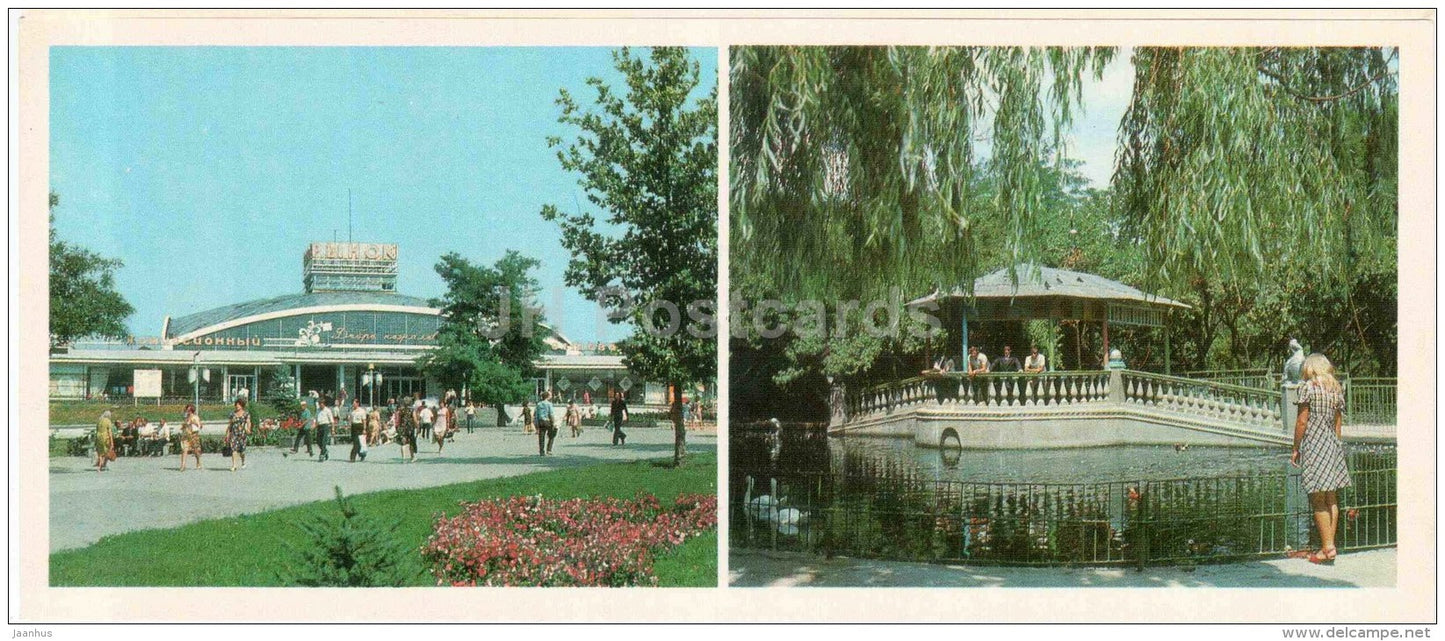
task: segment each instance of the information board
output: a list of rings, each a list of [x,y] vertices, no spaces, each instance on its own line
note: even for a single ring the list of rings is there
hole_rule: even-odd
[[[162,369],[134,369],[134,398],[158,398],[162,396]]]

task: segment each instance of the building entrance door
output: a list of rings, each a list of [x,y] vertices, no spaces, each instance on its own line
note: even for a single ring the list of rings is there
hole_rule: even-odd
[[[425,379],[418,376],[384,375],[382,385],[378,390],[378,403],[382,403],[388,400],[395,399],[399,402],[401,398],[409,396],[415,398],[419,395],[425,394]]]
[[[241,391],[245,390],[248,403],[255,401],[258,391],[256,388],[256,375],[243,375],[231,374],[226,376],[224,391],[227,402],[233,402],[238,396]]]

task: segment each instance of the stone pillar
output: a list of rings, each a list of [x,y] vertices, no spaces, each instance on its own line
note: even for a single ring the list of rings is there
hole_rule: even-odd
[[[1308,498],[1300,483],[1300,468],[1285,462],[1286,474],[1286,490],[1285,503],[1286,525],[1285,529],[1286,543],[1290,548],[1297,550],[1310,547],[1313,527]],[[1292,439],[1298,415],[1299,382],[1283,382],[1281,386],[1281,404],[1280,411],[1283,434],[1288,438]]]
[[[829,427],[831,428],[840,426],[847,421],[846,402],[846,388],[844,384],[840,382],[831,384],[829,401],[830,411],[830,418]]]
[[[1109,402],[1117,404],[1122,404],[1125,400],[1125,392],[1122,380],[1122,369],[1113,368],[1109,372]]]

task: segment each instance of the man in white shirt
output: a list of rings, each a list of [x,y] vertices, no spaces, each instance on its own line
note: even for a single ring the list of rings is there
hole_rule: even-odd
[[[1044,356],[1039,353],[1037,345],[1031,345],[1030,354],[1025,358],[1023,372],[1031,374],[1042,374],[1046,369],[1046,360]],[[1030,399],[1037,400],[1041,388],[1038,380],[1032,378],[1027,382],[1026,391]]]
[[[327,446],[330,440],[330,436],[337,420],[332,410],[324,398],[318,401],[320,408],[317,417],[317,433],[319,449],[319,457],[318,462],[325,462],[329,457]]]
[[[138,432],[141,454],[147,456],[154,455],[158,442],[156,425],[147,421],[141,425]]]
[[[424,440],[431,438],[432,426],[434,415],[429,405],[423,404],[417,413],[418,429],[421,438]]]
[[[1045,371],[1046,367],[1046,360],[1044,356],[1039,353],[1037,345],[1031,345],[1030,355],[1026,357],[1024,364],[1024,373],[1041,373]]]
[[[969,355],[966,361],[966,368],[974,403],[987,403],[986,383],[975,378],[976,375],[989,373],[989,358],[975,346],[970,346]]]
[[[352,442],[349,461],[354,462],[360,457],[361,461],[365,461],[365,424],[367,416],[366,411],[362,409],[359,399],[355,399],[352,404],[352,408],[349,415],[350,431]]]

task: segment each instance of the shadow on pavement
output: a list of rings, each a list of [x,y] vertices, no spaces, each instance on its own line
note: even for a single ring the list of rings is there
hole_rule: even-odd
[[[734,550],[730,557],[729,585],[735,587],[1087,587],[1159,587],[1344,588],[1361,587],[1372,582],[1360,580],[1359,564],[1351,569],[1351,563],[1381,563],[1381,557],[1342,554],[1333,568],[1312,568],[1305,560],[1253,561],[1240,563],[1198,566],[1192,569],[1177,567],[1152,567],[1139,572],[1132,568],[1031,568],[949,565],[882,561],[842,558],[826,559],[795,554]],[[1303,564],[1299,572],[1285,571],[1295,563]],[[1317,571],[1327,575],[1307,573]]]

